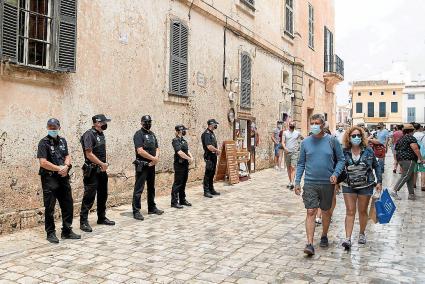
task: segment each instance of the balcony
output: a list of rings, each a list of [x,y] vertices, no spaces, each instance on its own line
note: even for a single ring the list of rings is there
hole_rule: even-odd
[[[335,55],[325,55],[324,77],[328,84],[334,85],[344,80],[344,62],[339,56]]]

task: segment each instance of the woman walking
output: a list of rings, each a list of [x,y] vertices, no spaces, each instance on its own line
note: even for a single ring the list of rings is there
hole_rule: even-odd
[[[415,137],[413,136],[414,128],[412,124],[405,124],[403,128],[403,132],[404,136],[400,139],[395,147],[398,162],[402,169],[402,174],[399,180],[396,184],[391,194],[396,200],[401,200],[401,197],[397,194],[406,182],[407,184],[409,195],[408,200],[415,200],[414,188],[415,180],[414,176],[414,172],[418,163],[422,163],[422,159],[417,141]]]
[[[356,208],[359,214],[360,232],[358,240],[358,244],[365,244],[366,240],[365,231],[368,219],[368,214],[367,212],[370,199],[373,194],[373,189],[376,184],[376,191],[382,191],[382,173],[377,160],[372,149],[368,145],[368,139],[363,129],[359,127],[355,126],[347,131],[344,136],[343,141],[345,147],[343,151],[345,158],[345,168],[348,178],[341,184],[346,208],[346,213],[345,224],[346,238],[341,245],[348,250],[352,247],[351,238],[355,220]],[[374,171],[377,179],[375,183],[375,178]]]

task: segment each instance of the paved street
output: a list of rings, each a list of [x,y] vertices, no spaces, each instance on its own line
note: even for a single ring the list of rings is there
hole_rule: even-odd
[[[115,227],[95,226],[92,234],[83,233],[81,241],[62,241],[58,246],[47,243],[42,227],[0,237],[0,283],[214,283],[380,283],[425,283],[425,249],[422,241],[425,234],[424,207],[425,195],[418,191],[418,201],[407,201],[407,190],[403,188],[403,201],[397,202],[398,208],[394,218],[389,225],[370,225],[367,232],[368,242],[365,246],[359,246],[355,241],[351,252],[345,252],[340,245],[343,235],[344,205],[342,195],[338,195],[338,202],[330,232],[330,247],[326,249],[317,248],[315,256],[310,259],[305,257],[302,251],[305,245],[304,221],[305,213],[301,199],[286,189],[286,174],[270,169],[253,174],[251,180],[234,186],[217,185],[217,189],[222,192],[221,196],[211,200],[202,198],[200,186],[190,188],[188,192],[189,199],[195,206],[181,210],[169,209],[169,196],[158,198],[159,207],[167,210],[163,216],[146,216],[145,221],[141,222],[132,219],[129,205],[109,210],[109,216],[119,224]],[[388,186],[400,175],[393,175],[388,167],[385,181]],[[353,237],[357,240],[358,228],[356,224]],[[93,225],[95,214],[91,215]],[[316,243],[320,237],[316,234]]]

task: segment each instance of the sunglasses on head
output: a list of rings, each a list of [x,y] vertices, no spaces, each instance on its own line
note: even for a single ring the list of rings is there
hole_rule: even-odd
[[[352,133],[351,138],[357,138],[355,137],[362,138],[362,135],[360,134],[353,134]]]

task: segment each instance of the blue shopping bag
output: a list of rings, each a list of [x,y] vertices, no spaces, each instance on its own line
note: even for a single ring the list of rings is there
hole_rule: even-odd
[[[375,206],[377,218],[379,223],[381,224],[385,224],[389,223],[396,209],[396,207],[387,189],[384,189],[380,197],[380,198],[375,201]]]

